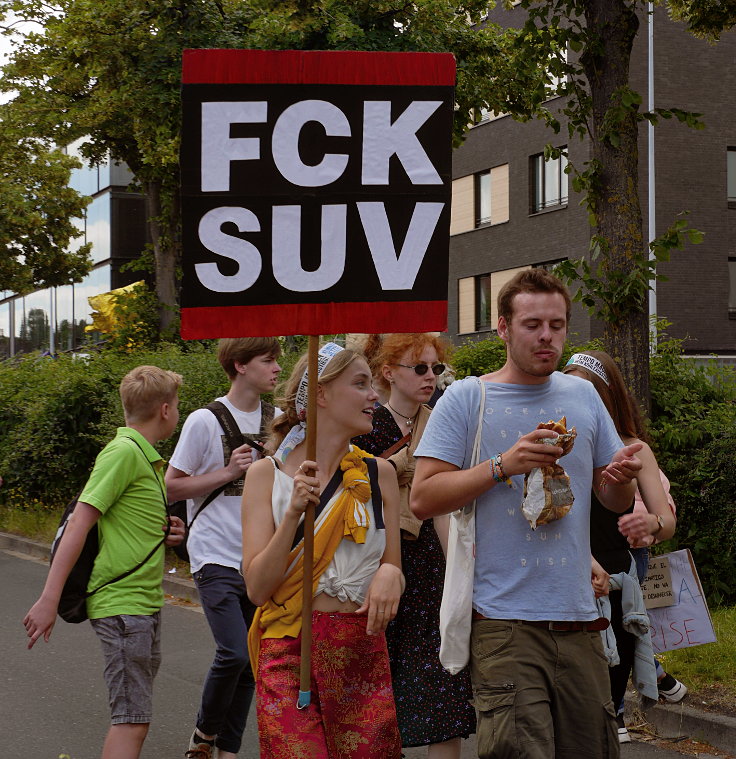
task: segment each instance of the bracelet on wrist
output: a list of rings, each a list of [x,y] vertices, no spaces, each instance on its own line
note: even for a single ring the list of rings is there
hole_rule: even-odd
[[[661,532],[664,527],[664,521],[661,515],[652,515],[656,518],[658,526],[651,534],[654,538]]]
[[[514,487],[512,480],[507,476],[503,468],[502,458],[502,454],[500,453],[490,458],[489,463],[492,478],[497,483],[505,483],[510,487]]]

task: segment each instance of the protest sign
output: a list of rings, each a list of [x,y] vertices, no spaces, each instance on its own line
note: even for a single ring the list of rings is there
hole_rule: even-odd
[[[689,550],[680,550],[665,555],[669,567],[673,597],[672,605],[656,608],[649,608],[648,612],[652,626],[651,631],[652,642],[655,653],[714,642],[716,638],[706,600]],[[657,574],[657,561],[664,557],[653,557],[650,563],[650,570]]]
[[[647,575],[642,584],[642,591],[646,608],[650,609],[673,605],[675,601],[672,586],[672,581],[669,563],[669,557],[665,555],[650,557]]]
[[[181,181],[183,233],[182,248],[181,334],[184,339],[309,334],[309,377],[317,376],[317,335],[332,333],[442,331],[446,328],[451,179],[451,132],[454,102],[455,63],[452,54],[325,51],[187,50],[183,55]],[[310,503],[304,518],[304,584],[302,613],[299,709],[310,703],[311,591],[314,509]],[[309,383],[306,459],[316,459],[316,383]]]
[[[331,51],[188,50],[183,57],[181,170],[183,234],[182,252],[181,333],[187,339],[342,332],[439,331],[446,329],[451,173],[451,128],[453,115],[455,64],[451,54]]]

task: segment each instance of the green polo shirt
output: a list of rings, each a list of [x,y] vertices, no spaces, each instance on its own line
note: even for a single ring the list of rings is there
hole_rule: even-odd
[[[117,435],[98,455],[92,473],[79,499],[102,512],[98,524],[100,548],[88,586],[90,590],[136,566],[163,537],[162,527],[166,524],[166,510],[164,500],[163,459],[141,434],[131,428],[123,427],[117,429]],[[129,576],[101,589],[86,600],[89,619],[94,619],[123,614],[136,615],[150,615],[159,610],[164,602],[162,583],[164,550],[163,545],[142,567]]]

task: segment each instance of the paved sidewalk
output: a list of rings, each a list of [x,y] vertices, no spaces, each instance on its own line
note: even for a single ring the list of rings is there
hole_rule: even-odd
[[[651,730],[659,736],[665,738],[676,738],[684,736],[702,741],[716,748],[729,753],[736,754],[736,718],[726,716],[700,710],[691,705],[687,698],[679,704],[658,704],[647,711],[645,717]],[[0,532],[0,550],[6,550],[48,561],[49,548],[47,544],[6,533]],[[195,585],[191,579],[166,573],[163,584],[165,593],[175,597],[198,603],[198,597]],[[627,714],[634,715],[637,709],[637,696],[632,692],[627,695]],[[407,753],[407,757],[415,755],[420,749],[410,749]]]

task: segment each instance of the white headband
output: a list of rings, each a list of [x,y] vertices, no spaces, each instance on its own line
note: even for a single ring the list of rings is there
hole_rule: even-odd
[[[308,391],[308,367],[300,378],[295,397],[295,406],[299,423],[290,429],[277,449],[275,457],[284,462],[289,453],[305,439]],[[345,349],[334,343],[330,342],[321,347],[318,353],[318,369],[317,374],[318,380],[333,357]]]
[[[567,363],[565,369],[569,366],[579,366],[597,375],[606,385],[610,384],[603,364],[596,358],[587,354],[581,353],[576,353],[571,356]]]

